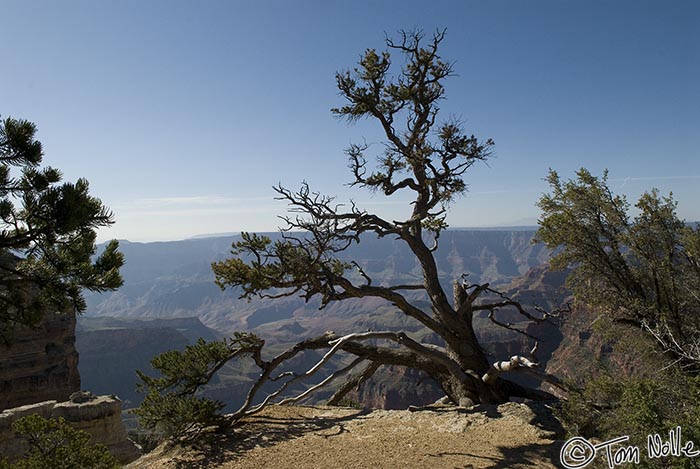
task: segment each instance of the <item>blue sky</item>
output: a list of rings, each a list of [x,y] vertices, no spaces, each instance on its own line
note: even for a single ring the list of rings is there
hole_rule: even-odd
[[[117,1],[0,1],[0,114],[35,121],[45,149],[45,163],[63,170],[66,179],[88,178],[93,192],[115,212],[116,224],[99,237],[142,241],[180,239],[203,233],[274,230],[286,206],[274,200],[271,187],[279,182],[293,189],[308,180],[312,188],[346,201],[350,196],[363,206],[391,217],[406,212],[407,193],[388,199],[342,185],[350,181],[344,148],[364,139],[380,153],[382,137],[370,120],[350,126],[334,118],[328,109],[343,103],[335,87],[334,72],[353,66],[366,47],[382,49],[384,34],[416,27],[429,31],[447,27],[442,57],[454,62],[457,75],[449,79],[441,116],[461,118],[469,132],[496,141],[496,158],[466,175],[471,192],[454,204],[448,220],[453,227],[532,224],[539,215],[534,203],[547,188],[543,180],[550,166],[566,178],[583,165],[598,174],[608,167],[612,188],[634,199],[651,187],[674,193],[681,218],[700,220],[700,2],[592,1],[343,1]]]

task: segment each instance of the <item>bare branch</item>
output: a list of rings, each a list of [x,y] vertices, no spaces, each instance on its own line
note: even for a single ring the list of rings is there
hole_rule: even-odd
[[[290,398],[284,399],[277,404],[284,405],[294,403],[299,401],[321,388],[325,386],[337,378],[348,373],[351,370],[365,359],[361,357],[357,357],[353,362],[328,376],[328,377],[316,385],[313,386],[297,396]]]
[[[360,274],[366,281],[366,286],[371,286],[372,280],[366,273],[362,268],[356,261],[352,261],[351,264],[356,267],[356,268]]]
[[[502,299],[502,301],[492,303],[488,303],[473,305],[472,308],[475,311],[486,310],[493,311],[505,307],[513,307],[521,315],[529,320],[539,324],[559,315],[560,310],[558,310],[553,313],[549,313],[538,307],[534,309],[543,315],[541,317],[537,317],[528,312],[521,303],[510,298],[501,292],[487,286],[482,290],[496,295]]]
[[[655,328],[650,327],[646,321],[642,321],[642,326],[657,342],[661,347],[662,352],[666,353],[675,358],[674,363],[679,363],[681,367],[691,372],[700,370],[700,331],[694,340],[690,339],[685,341],[683,346],[680,344],[667,324],[661,325]]]
[[[343,384],[329,400],[326,404],[330,406],[338,405],[341,400],[353,389],[357,388],[374,374],[381,365],[381,363],[372,360],[365,369],[357,375]]]
[[[535,341],[533,348],[530,351],[530,355],[532,359],[536,362],[538,362],[538,360],[536,356],[536,354],[538,350],[539,345],[539,341]]]
[[[386,287],[389,291],[406,290],[425,290],[425,286],[423,285],[419,285],[415,284],[417,285],[398,285]]]
[[[493,323],[499,326],[523,335],[534,340],[538,341],[541,340],[526,331],[513,326],[511,322],[505,323],[501,322],[495,319],[495,309],[491,309],[488,314],[488,319]]]
[[[253,401],[258,392],[261,388],[269,379],[272,373],[281,363],[292,358],[304,350],[320,348],[328,345],[328,341],[336,337],[333,332],[328,332],[320,336],[300,342],[278,355],[270,361],[261,361],[257,364],[262,368],[262,372],[258,379],[249,390],[245,400],[238,410],[226,417],[228,424],[230,425],[240,420],[243,416],[248,415]],[[258,406],[257,411],[263,408]]]

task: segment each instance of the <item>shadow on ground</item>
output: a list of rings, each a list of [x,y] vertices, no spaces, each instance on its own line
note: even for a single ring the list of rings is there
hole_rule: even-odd
[[[307,433],[316,432],[338,427],[337,433],[321,435],[325,438],[330,438],[346,432],[344,423],[370,413],[368,410],[357,410],[345,416],[339,417],[323,417],[302,415],[285,417],[274,417],[262,415],[249,417],[242,426],[220,433],[210,434],[205,441],[197,443],[191,446],[186,461],[177,457],[173,459],[174,467],[178,469],[199,469],[213,467],[236,459],[252,449],[270,447],[280,442],[302,437]]]
[[[433,408],[414,416],[409,413],[387,418],[387,414],[371,415],[372,411],[338,408],[333,410],[323,407],[278,407],[274,414],[264,413],[245,419],[243,425],[219,434],[211,434],[207,440],[188,447],[184,453],[172,455],[169,464],[177,469],[215,467],[243,459],[250,451],[269,448],[283,442],[297,439],[309,435],[331,441],[350,431],[358,431],[351,421],[366,420],[373,423],[368,427],[362,427],[364,432],[383,432],[379,438],[391,447],[391,441],[386,435],[394,435],[394,428],[418,428],[410,425],[422,425],[428,441],[436,441],[431,450],[425,446],[425,452],[419,449],[421,443],[417,443],[414,450],[399,451],[402,458],[409,458],[413,452],[422,467],[448,467],[501,469],[535,467],[559,467],[559,454],[564,430],[547,403],[508,404],[498,406],[493,405],[477,406],[468,409],[446,408]],[[472,432],[487,431],[474,441],[478,446],[463,444],[465,439],[454,436],[468,429]],[[379,465],[384,454],[396,454],[396,448],[381,447],[368,452],[374,454],[374,463]],[[493,426],[479,430],[488,422],[502,421],[504,432],[495,431]],[[457,419],[430,416],[431,411],[438,415],[447,412],[463,416]],[[360,452],[364,447],[357,446],[354,439],[342,441]],[[514,428],[535,435],[530,439],[514,433]],[[446,438],[435,437],[444,431]],[[402,437],[412,438],[410,431]]]
[[[536,468],[541,466],[543,460],[550,462],[553,466],[558,467],[559,462],[558,455],[558,447],[554,444],[529,444],[516,447],[497,447],[501,454],[497,457],[476,454],[468,452],[444,452],[428,455],[437,459],[448,456],[463,456],[467,458],[480,460],[487,463],[477,466],[467,464],[459,467],[463,469],[467,469],[476,467],[492,469],[510,469],[514,467],[531,467]]]
[[[516,447],[495,445],[496,449],[500,452],[499,456],[476,454],[472,452],[442,452],[428,455],[437,458],[452,456],[462,456],[483,461],[478,467],[492,469],[509,469],[513,467],[539,467],[542,461],[548,461],[555,467],[560,467],[559,454],[565,431],[560,421],[554,417],[552,407],[558,404],[554,402],[525,402],[524,404],[531,412],[524,411],[523,407],[502,407],[491,405],[477,405],[468,409],[460,409],[456,411],[465,414],[481,414],[491,419],[498,419],[508,415],[515,416],[538,429],[545,435],[552,440],[551,443],[533,443]],[[436,412],[455,412],[454,408],[447,407],[445,408],[435,408]],[[465,469],[477,467],[471,464],[459,467]]]

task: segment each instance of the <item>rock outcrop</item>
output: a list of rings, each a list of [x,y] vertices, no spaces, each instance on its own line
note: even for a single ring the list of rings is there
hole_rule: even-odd
[[[5,410],[0,413],[0,453],[11,461],[20,457],[27,449],[26,442],[15,435],[11,427],[13,422],[26,415],[37,414],[45,418],[55,418],[62,417],[75,428],[85,431],[91,435],[91,441],[96,444],[104,444],[109,450],[120,462],[125,463],[131,462],[140,456],[140,450],[128,439],[121,421],[121,401],[113,396],[95,396],[90,393],[80,392],[72,395],[72,400],[61,402],[52,400]]]
[[[75,348],[75,338],[76,318],[74,314],[47,314],[42,322],[35,328],[16,327],[9,344],[0,342],[0,410],[48,400],[66,401],[72,393],[80,389],[80,378],[78,370],[78,354]]]
[[[106,445],[112,454],[124,463],[134,460],[140,455],[137,447],[128,440],[121,420],[122,402],[114,396],[95,396],[90,393],[79,391],[81,383],[78,368],[78,354],[75,347],[76,314],[47,314],[40,324],[34,328],[19,326],[14,330],[9,343],[0,343],[0,411],[0,454],[12,460],[21,456],[27,448],[23,440],[17,438],[11,430],[12,423],[25,415],[38,414],[46,419],[62,417],[75,428],[88,432],[92,437],[92,442]]]

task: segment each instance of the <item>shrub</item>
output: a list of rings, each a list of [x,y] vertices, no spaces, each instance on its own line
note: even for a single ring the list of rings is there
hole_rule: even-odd
[[[110,469],[120,467],[119,463],[108,451],[104,445],[90,445],[90,435],[83,431],[70,427],[63,418],[56,419],[46,419],[38,415],[30,415],[21,418],[13,423],[12,427],[16,434],[25,439],[29,445],[29,450],[22,459],[13,464],[0,460],[0,469],[44,469],[49,468],[72,469]]]

